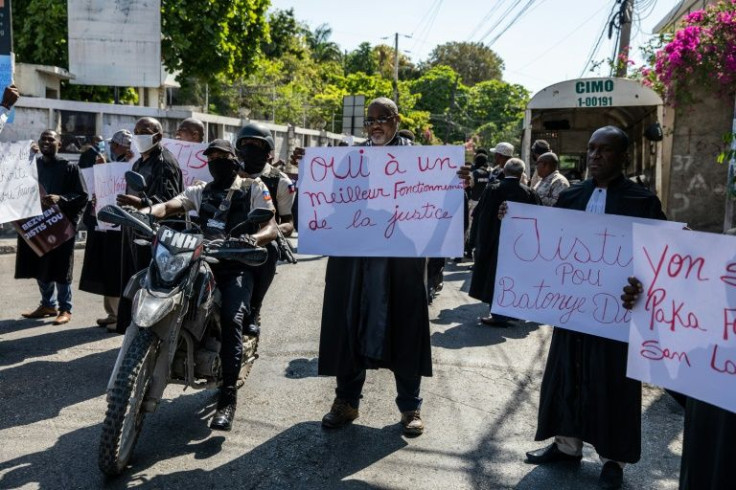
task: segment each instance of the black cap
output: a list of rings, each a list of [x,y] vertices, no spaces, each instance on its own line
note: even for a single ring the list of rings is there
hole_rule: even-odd
[[[211,153],[216,150],[222,151],[227,153],[234,157],[236,156],[232,143],[228,140],[224,139],[216,139],[210,143],[203,153],[205,156]]]

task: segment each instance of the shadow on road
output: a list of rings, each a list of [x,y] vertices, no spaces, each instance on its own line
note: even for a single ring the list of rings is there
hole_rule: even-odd
[[[65,408],[99,396],[105,393],[108,377],[117,356],[117,348],[98,353],[70,361],[37,361],[0,371],[0,400],[13,400],[13,407],[3,406],[0,416],[0,430],[12,427],[21,426],[56,417]],[[6,488],[0,483],[0,488]]]
[[[324,430],[319,422],[303,422],[289,428],[245,454],[221,466],[210,470],[196,469],[151,477],[123,476],[114,481],[108,482],[107,488],[125,488],[142,480],[150,488],[214,488],[263,489],[306,488],[375,489],[379,487],[355,480],[347,481],[343,479],[357,473],[407,445],[397,424],[378,429],[355,424],[334,432]],[[150,434],[162,450],[155,455],[150,454],[152,441],[137,449],[138,457],[130,471],[141,472],[140,464],[153,463],[197,450],[201,453],[197,459],[217,450],[224,438],[219,436],[208,439],[193,445],[187,445],[187,439],[204,435],[203,430],[185,428],[177,424],[187,434],[175,434],[176,429],[166,437],[170,439],[165,445],[160,444],[161,435]],[[205,424],[195,424],[207,430]]]
[[[43,357],[55,354],[62,350],[106,339],[111,336],[104,328],[72,328],[58,327],[59,330],[34,336],[21,338],[13,340],[3,340],[0,344],[0,366],[8,366],[22,361],[29,358]]]
[[[303,358],[292,359],[289,363],[285,370],[285,378],[298,379],[309,377],[317,377],[318,365],[318,358],[315,357],[311,359]]]

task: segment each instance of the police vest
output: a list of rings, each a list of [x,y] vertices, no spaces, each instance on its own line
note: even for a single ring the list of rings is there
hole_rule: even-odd
[[[473,170],[472,174],[474,182],[473,186],[470,190],[470,194],[469,199],[476,201],[478,201],[480,198],[487,185],[491,179],[490,172],[484,168]]]
[[[238,189],[234,190],[228,202],[226,198],[231,189],[223,189],[213,188],[212,183],[208,183],[204,188],[202,194],[202,201],[200,205],[198,221],[203,230],[206,237],[210,239],[225,237],[236,226],[246,220],[251,208],[251,191],[252,179],[243,179],[242,186]],[[249,225],[238,228],[236,235],[256,233],[257,225]]]
[[[269,192],[274,203],[275,211],[275,218],[277,223],[281,222],[280,221],[279,206],[277,194],[278,192],[278,185],[281,178],[280,171],[272,166],[270,173],[266,174],[262,174],[260,178],[267,188]]]

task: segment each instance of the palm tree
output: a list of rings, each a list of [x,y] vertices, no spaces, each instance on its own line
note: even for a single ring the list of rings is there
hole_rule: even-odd
[[[333,30],[326,24],[322,24],[313,31],[306,30],[306,40],[308,45],[311,50],[313,59],[318,62],[336,61],[338,62],[341,60],[342,54],[338,44],[329,40]]]

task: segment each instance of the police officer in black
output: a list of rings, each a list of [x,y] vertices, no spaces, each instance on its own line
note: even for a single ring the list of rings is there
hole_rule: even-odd
[[[199,223],[208,239],[222,238],[237,226],[245,221],[249,212],[255,208],[273,210],[268,191],[263,183],[257,179],[241,178],[238,174],[240,166],[231,143],[227,140],[219,139],[212,142],[204,152],[208,159],[208,167],[214,181],[187,187],[181,194],[162,204],[155,204],[150,211],[154,217],[161,218],[182,212],[197,211]],[[250,312],[251,296],[261,268],[250,267],[233,261],[222,261],[212,267],[222,298],[221,312],[222,342],[220,354],[223,368],[223,385],[220,391],[216,414],[211,421],[210,428],[218,430],[231,430],[237,402],[236,385],[242,361],[242,340],[243,328]],[[264,246],[277,237],[276,224],[273,218],[267,224],[249,229],[245,226],[239,228],[236,234],[253,245]],[[143,214],[149,209],[142,209]]]
[[[292,216],[291,212],[295,196],[295,188],[293,183],[287,175],[270,165],[275,147],[273,135],[267,127],[257,123],[249,123],[240,130],[236,138],[236,150],[243,164],[242,175],[251,178],[258,178],[265,184],[274,203],[276,223],[284,237],[290,236],[294,229]],[[281,254],[273,241],[268,247],[269,255],[267,262],[260,267],[251,299],[251,312],[249,320],[245,327],[246,334],[254,335],[260,335],[260,311],[263,301],[276,273],[276,266]]]

